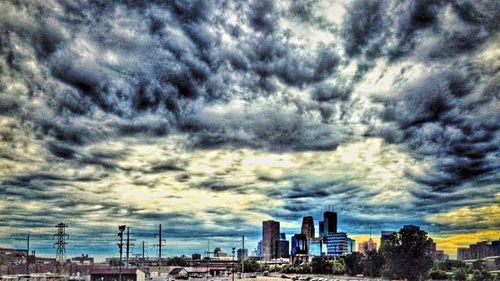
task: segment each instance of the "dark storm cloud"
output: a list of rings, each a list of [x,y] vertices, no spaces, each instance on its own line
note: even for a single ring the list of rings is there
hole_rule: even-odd
[[[194,103],[197,99],[210,103],[223,103],[233,98],[252,98],[273,93],[277,88],[276,79],[288,85],[299,88],[322,81],[336,72],[341,60],[330,45],[317,45],[315,52],[304,52],[304,47],[291,43],[282,34],[279,23],[280,13],[275,1],[253,1],[249,3],[230,4],[205,1],[169,2],[168,4],[151,2],[60,3],[63,13],[48,4],[13,4],[5,1],[2,28],[7,31],[2,37],[5,58],[11,62],[10,72],[23,77],[23,81],[35,96],[43,96],[44,104],[32,112],[19,112],[23,105],[7,96],[0,101],[4,114],[18,116],[43,136],[76,145],[85,145],[108,137],[147,135],[154,137],[166,135],[176,130],[187,131],[201,144],[226,144],[247,145],[251,142],[232,138],[233,129],[216,130],[197,121],[193,125],[189,116],[193,114]],[[257,32],[240,34],[236,40],[241,48],[225,47],[220,37],[221,32],[232,34],[233,26],[224,20],[225,12],[239,12]],[[318,135],[339,133],[330,128],[315,129],[322,126],[320,122],[296,129],[303,137],[284,140],[279,146],[302,146]],[[56,156],[71,159],[74,155],[67,146],[51,144],[48,149]],[[276,137],[260,133],[258,146],[275,147]],[[32,55],[37,64],[38,72],[28,69],[24,63]],[[24,54],[13,48],[14,41],[24,44]],[[337,146],[323,143],[323,139],[319,145],[311,145],[309,149]],[[293,118],[308,118],[301,112],[295,112]],[[240,94],[229,96],[238,86]],[[207,135],[206,131],[218,132],[214,135]],[[28,97],[27,101],[35,101],[36,97]],[[331,99],[323,94],[320,100]],[[349,91],[341,95],[346,99]],[[16,14],[23,16],[14,20]],[[291,133],[286,129],[282,135]],[[323,109],[309,109],[323,112]]]
[[[460,72],[450,71],[435,73],[424,79],[416,82],[397,96],[389,100],[385,107],[384,120],[396,122],[398,129],[384,132],[389,134],[387,140],[403,143],[412,151],[421,155],[433,156],[437,159],[433,169],[423,176],[409,175],[417,181],[440,190],[459,185],[463,182],[477,177],[490,175],[486,182],[493,182],[498,179],[497,171],[500,166],[498,155],[500,139],[499,130],[500,115],[495,107],[495,97],[488,94],[491,89],[482,87],[481,79],[488,79],[488,73],[483,73],[483,78],[478,69],[466,69]],[[497,93],[500,89],[497,85],[490,85]]]
[[[342,34],[345,41],[345,51],[348,56],[372,59],[388,56],[391,61],[396,61],[403,57],[414,55],[413,51],[418,51],[422,42],[428,44],[425,56],[431,59],[449,58],[472,51],[487,42],[489,38],[499,30],[498,15],[500,15],[500,5],[495,1],[485,1],[480,3],[471,1],[354,1],[348,7],[347,14],[342,27]],[[448,9],[453,11],[447,16]]]
[[[385,10],[388,3],[387,1],[355,1],[349,6],[347,18],[344,21],[342,33],[346,41],[345,47],[346,53],[350,56],[354,56],[359,55],[368,45],[367,53],[373,53],[373,57],[378,52],[380,52],[385,34],[386,20]]]

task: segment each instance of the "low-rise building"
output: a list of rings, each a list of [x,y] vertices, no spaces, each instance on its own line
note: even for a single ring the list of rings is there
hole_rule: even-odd
[[[68,277],[67,276],[51,273],[38,273],[36,274],[30,274],[8,275],[1,275],[0,278],[1,281],[64,281],[68,279]]]
[[[81,254],[83,255],[71,258],[71,261],[72,263],[87,264],[89,265],[94,264],[94,258],[92,257],[87,256],[89,255]]]
[[[13,265],[26,263],[27,259],[27,250],[18,249],[6,248],[0,248],[0,264],[8,264]]]
[[[174,278],[177,279],[188,279],[188,272],[185,268],[179,267],[177,267],[170,271],[169,276]]]
[[[146,273],[138,269],[133,268],[129,268],[109,267],[95,267],[90,270],[89,276],[90,274],[90,281],[120,281],[120,274],[122,277],[121,281],[145,281],[146,277]]]

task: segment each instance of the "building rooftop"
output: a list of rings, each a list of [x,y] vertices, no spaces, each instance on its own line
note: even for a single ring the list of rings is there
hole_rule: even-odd
[[[118,274],[120,273],[120,269],[117,267],[95,267],[90,270],[90,274]],[[132,268],[122,268],[121,270],[122,274],[136,274],[136,270],[138,269]]]

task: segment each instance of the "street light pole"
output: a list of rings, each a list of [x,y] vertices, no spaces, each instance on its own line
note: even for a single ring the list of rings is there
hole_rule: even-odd
[[[119,281],[122,281],[122,262],[123,244],[123,234],[125,230],[126,226],[127,225],[121,225],[118,227],[119,231],[118,235],[120,238],[120,242],[118,243],[119,251]]]
[[[232,247],[232,281],[234,281],[234,263],[235,251],[235,247]]]

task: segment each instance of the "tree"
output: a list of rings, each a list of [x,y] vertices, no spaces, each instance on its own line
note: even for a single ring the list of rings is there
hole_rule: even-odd
[[[458,281],[466,281],[467,279],[468,274],[467,273],[466,267],[458,267],[460,268],[456,268],[453,272],[453,280]]]
[[[371,250],[373,251],[368,252],[366,257],[363,261],[363,275],[366,276],[373,277],[377,277],[381,276],[381,271],[384,264],[384,260],[383,255],[375,250]]]
[[[428,237],[426,232],[417,228],[402,228],[399,232],[392,235],[384,245],[382,251],[385,262],[382,272],[385,278],[394,279],[407,279],[410,281],[420,281],[425,279],[432,265],[432,260],[429,253],[432,241]]]
[[[167,261],[166,262],[168,266],[187,266],[188,264],[185,258],[179,257],[174,257],[167,259]]]
[[[345,265],[343,259],[338,259],[340,260],[334,260],[332,264],[332,274],[344,274],[345,272]]]
[[[466,266],[466,265],[463,261],[459,260],[444,260],[446,261],[442,261],[438,262],[438,264],[437,268],[444,271],[451,271],[456,268],[465,268]]]
[[[474,270],[472,278],[472,281],[493,281],[493,277],[488,271],[484,270]]]
[[[325,259],[324,258],[316,257],[314,257],[310,264],[312,273],[319,274],[331,274],[332,272],[332,264]]]
[[[473,270],[477,270],[481,271],[485,269],[486,265],[485,266],[485,261],[480,259],[475,261],[472,264],[472,268]]]
[[[362,260],[363,256],[361,253],[355,252],[353,253],[348,255],[344,257],[344,264],[345,273],[346,273],[351,276],[354,276],[363,272],[363,262]]]
[[[244,263],[244,271],[247,272],[259,272],[261,271],[261,267],[259,263],[257,261],[253,260],[245,260]]]
[[[447,275],[445,271],[437,270],[430,272],[429,277],[433,280],[445,280],[447,279]]]

